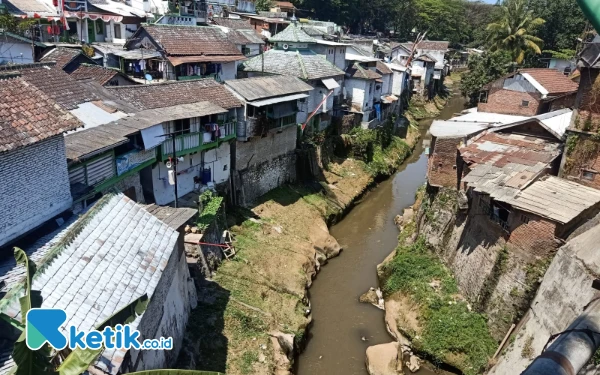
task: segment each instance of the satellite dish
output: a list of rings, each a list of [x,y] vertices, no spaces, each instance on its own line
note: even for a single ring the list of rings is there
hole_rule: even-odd
[[[283,44],[282,47],[284,50],[288,50],[289,47],[288,44]]]
[[[145,74],[145,79],[148,81],[152,81],[153,79],[151,75],[149,74]]]

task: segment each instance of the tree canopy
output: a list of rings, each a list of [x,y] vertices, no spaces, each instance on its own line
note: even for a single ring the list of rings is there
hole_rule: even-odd
[[[500,18],[487,26],[489,46],[491,51],[505,51],[511,54],[512,58],[517,64],[521,64],[524,60],[527,54],[531,53],[539,55],[542,51],[542,46],[543,40],[535,35],[539,27],[545,23],[544,19],[535,16],[533,10],[528,8],[527,0],[505,0],[502,4]]]
[[[472,106],[478,104],[480,90],[485,85],[507,74],[513,65],[511,55],[504,51],[497,51],[495,52],[487,52],[480,56],[476,55],[471,56],[468,63],[468,73],[462,75],[461,80],[460,87],[462,95],[468,98]]]

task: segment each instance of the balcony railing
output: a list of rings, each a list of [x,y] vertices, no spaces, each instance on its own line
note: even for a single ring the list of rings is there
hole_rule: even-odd
[[[235,122],[229,122],[224,124],[219,125],[220,135],[218,138],[214,139],[212,133],[207,132],[199,133],[190,133],[179,135],[175,137],[175,147],[176,155],[180,156],[199,151],[218,147],[220,142],[225,142],[236,137],[235,126]],[[164,159],[173,155],[173,139],[169,139],[164,141],[161,147],[161,154]]]

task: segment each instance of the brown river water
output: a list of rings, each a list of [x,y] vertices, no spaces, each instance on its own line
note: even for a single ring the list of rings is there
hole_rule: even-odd
[[[378,287],[376,268],[393,250],[397,245],[398,230],[394,223],[395,216],[414,203],[416,190],[426,182],[427,157],[424,152],[430,141],[428,130],[432,120],[420,122],[422,141],[394,176],[380,184],[365,196],[340,223],[332,227],[330,231],[344,249],[340,256],[331,260],[321,270],[309,291],[312,308],[313,323],[309,330],[306,348],[296,361],[295,375],[367,375],[365,364],[365,352],[368,346],[392,342],[393,338],[387,332],[384,321],[384,312],[371,305],[358,302],[359,297],[371,287]],[[464,109],[464,98],[454,95],[437,119],[447,119]],[[417,374],[426,375],[438,373],[424,366]]]

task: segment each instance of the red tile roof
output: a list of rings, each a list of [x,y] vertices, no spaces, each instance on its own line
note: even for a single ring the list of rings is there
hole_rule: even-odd
[[[195,103],[202,101],[208,101],[226,109],[242,106],[242,103],[228,90],[221,84],[212,79],[201,79],[189,81],[176,81],[146,85],[107,87],[108,91],[122,100],[141,110],[170,107],[175,105]]]
[[[538,69],[523,69],[518,72],[523,73],[527,73],[543,86],[548,91],[550,95],[556,95],[576,92],[578,89],[578,84],[570,79],[561,72],[554,69],[536,68]]]
[[[56,61],[56,66],[62,69],[72,61],[76,57],[81,54],[81,50],[72,48],[61,47],[57,47],[46,54],[40,59],[40,62],[49,62]]]
[[[47,96],[62,106],[64,109],[69,110],[77,108],[79,104],[98,99],[98,97],[57,66],[53,62],[48,63],[41,63],[5,66],[0,67],[0,74],[13,73],[20,75],[26,81],[34,85],[40,90],[44,92]]]
[[[41,91],[21,77],[0,79],[0,127],[0,152],[8,151],[32,144],[73,129],[82,125],[79,120],[64,110],[60,106]]]
[[[242,55],[234,43],[228,40],[227,35],[217,27],[213,26],[189,26],[148,24],[141,27],[165,50],[167,55]]]
[[[101,85],[103,85],[110,81],[116,75],[121,73],[116,70],[103,67],[98,65],[82,64],[74,71],[69,75],[76,80],[91,79],[97,82]]]
[[[248,19],[239,19],[220,17],[213,17],[213,22],[217,25],[223,26],[235,30],[255,30]]]

